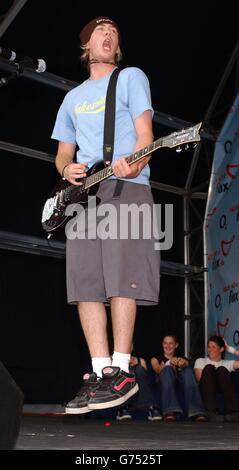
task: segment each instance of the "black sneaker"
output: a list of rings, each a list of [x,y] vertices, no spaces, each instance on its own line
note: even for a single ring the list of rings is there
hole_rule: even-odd
[[[128,420],[132,419],[132,415],[131,413],[128,405],[124,405],[126,406],[120,406],[118,410],[117,409],[116,420]]]
[[[65,409],[65,414],[80,414],[87,413],[91,411],[88,407],[88,402],[90,398],[90,393],[95,391],[99,385],[99,380],[98,382],[96,373],[86,373],[83,377],[83,381],[82,385],[80,389],[76,395],[75,398],[68,402]]]
[[[162,416],[157,408],[153,406],[150,406],[148,412],[148,420],[150,421],[154,421],[158,420],[156,421],[162,420]]]
[[[135,375],[131,373],[127,373],[118,367],[105,367],[102,371],[102,381],[94,392],[91,393],[90,399],[88,404],[89,410],[102,409],[109,408],[121,405],[137,392],[139,388],[136,382]]]

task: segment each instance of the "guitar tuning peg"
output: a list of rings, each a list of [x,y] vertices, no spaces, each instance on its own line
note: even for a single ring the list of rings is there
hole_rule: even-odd
[[[189,149],[189,145],[187,143],[184,148],[186,151]]]
[[[197,143],[194,143],[193,146],[193,148],[196,148],[197,147]]]
[[[176,148],[176,152],[178,152],[178,153],[182,151],[182,149],[183,148],[180,147]]]

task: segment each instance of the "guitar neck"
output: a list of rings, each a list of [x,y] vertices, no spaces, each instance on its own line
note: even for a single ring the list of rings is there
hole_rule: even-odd
[[[163,146],[163,138],[159,139],[140,150],[134,153],[127,157],[126,158],[127,163],[130,165],[140,160],[154,151]],[[86,189],[104,180],[113,175],[113,170],[111,165],[101,170],[94,174],[93,174],[86,178],[85,185],[85,189]]]
[[[195,143],[200,141],[200,136],[199,132],[202,123],[201,122],[192,127],[185,129],[178,132],[174,132],[167,136],[160,138],[154,142],[127,157],[126,160],[129,165],[130,165],[141,159],[161,147],[167,147],[171,148],[180,146],[180,145],[194,142]],[[112,166],[109,166],[87,177],[85,181],[85,189],[86,189],[100,182],[113,175],[113,171]]]

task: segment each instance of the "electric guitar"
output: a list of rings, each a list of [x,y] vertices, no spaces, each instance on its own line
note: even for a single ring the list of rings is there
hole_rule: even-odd
[[[92,166],[87,172],[87,176],[81,180],[83,185],[79,186],[74,185],[65,180],[60,180],[53,190],[50,196],[45,203],[43,207],[41,220],[43,229],[49,234],[58,229],[70,217],[65,214],[66,207],[70,204],[87,204],[89,195],[93,195],[97,192],[99,183],[113,175],[112,166],[105,167],[104,162],[100,161]],[[199,142],[201,140],[199,132],[202,123],[201,122],[193,126],[182,130],[178,132],[174,132],[168,135],[160,138],[153,143],[132,154],[126,158],[128,164],[130,165],[138,161],[149,154],[160,148],[165,147],[171,148],[176,147],[180,150],[180,146],[186,144]]]

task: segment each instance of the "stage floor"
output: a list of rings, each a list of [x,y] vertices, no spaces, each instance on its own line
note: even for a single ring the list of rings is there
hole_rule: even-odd
[[[16,444],[16,450],[123,450],[173,450],[217,450],[239,450],[239,423],[201,423],[189,422],[165,423],[161,421],[153,422],[145,420],[136,420],[123,421],[96,419],[84,416],[68,416],[59,414],[45,415],[39,413],[34,415],[23,415],[19,434]]]

